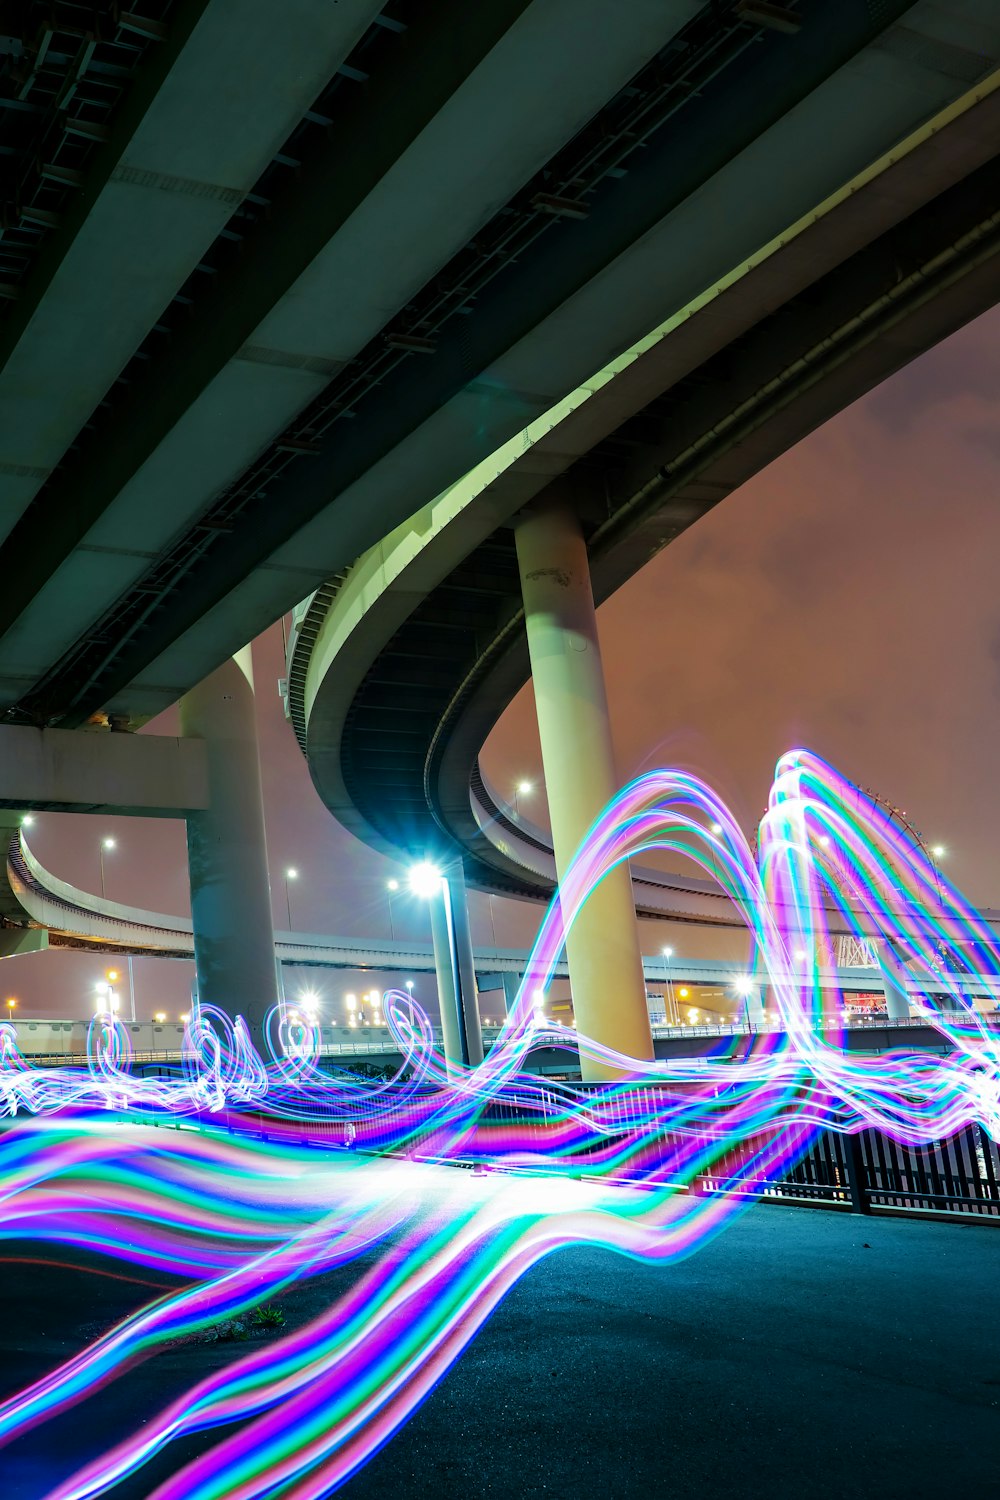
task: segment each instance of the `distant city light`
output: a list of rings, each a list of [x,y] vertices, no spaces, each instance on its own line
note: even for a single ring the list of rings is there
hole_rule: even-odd
[[[428,861],[421,861],[410,869],[408,876],[408,883],[410,891],[415,895],[423,899],[429,899],[437,894],[441,888],[442,878],[440,870],[432,863]]]
[[[689,989],[685,987],[681,987],[678,992],[679,996],[683,999],[688,998],[689,994]]]
[[[346,1004],[349,1011],[355,1011],[357,1007],[357,996],[353,993],[347,993],[345,996]]]
[[[155,1013],[153,1018],[155,1022],[161,1024],[167,1021],[166,1013],[160,1011]]]

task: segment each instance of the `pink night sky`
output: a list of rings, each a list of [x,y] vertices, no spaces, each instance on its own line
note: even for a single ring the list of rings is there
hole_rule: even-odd
[[[1000,806],[994,789],[1000,721],[1000,311],[971,325],[818,431],[726,501],[643,570],[600,611],[602,639],[621,779],[658,765],[677,764],[707,777],[723,792],[749,832],[762,812],[775,760],[793,744],[807,745],[905,810],[929,841],[946,845],[949,874],[978,902],[1000,907]],[[286,928],[284,869],[299,869],[291,891],[293,926],[297,931],[388,938],[387,878],[402,873],[336,826],[317,797],[277,694],[283,667],[279,626],[255,644],[255,668],[275,924]],[[30,843],[46,867],[78,886],[99,891],[99,840],[113,835],[118,847],[106,857],[107,894],[112,900],[175,913],[188,912],[184,835],[181,823],[48,814],[31,829]],[[102,955],[51,951],[4,961],[4,995],[17,997],[19,1016],[86,1016],[107,962]],[[544,791],[529,688],[502,718],[486,746],[484,768],[501,789],[525,777],[537,784],[529,815],[544,823]],[[187,1009],[193,965],[147,957],[134,962],[137,1014]],[[498,899],[472,895],[474,940],[524,947],[534,935],[541,909]],[[741,954],[742,944],[694,929],[643,923],[643,951],[654,954],[668,941],[679,955]],[[364,986],[363,976],[320,970],[309,977],[337,1016],[346,990]],[[426,910],[400,891],[392,908],[397,932],[429,941]],[[174,733],[170,714],[148,730]]]

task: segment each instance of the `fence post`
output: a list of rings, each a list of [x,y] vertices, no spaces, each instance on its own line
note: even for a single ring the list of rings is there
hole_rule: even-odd
[[[872,1211],[867,1186],[865,1164],[860,1135],[852,1132],[845,1137],[845,1165],[852,1212],[867,1215]]]

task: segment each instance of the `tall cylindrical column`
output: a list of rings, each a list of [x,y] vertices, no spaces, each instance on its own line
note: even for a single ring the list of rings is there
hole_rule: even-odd
[[[452,866],[441,876],[439,888],[431,897],[429,902],[443,1044],[446,1059],[456,1064],[476,1066],[484,1060],[473,952],[464,877],[460,867]]]
[[[462,1020],[467,1058],[470,1065],[476,1066],[483,1061],[483,1047],[467,892],[462,868],[458,863],[448,867],[444,877],[447,887],[459,988],[460,1014]]]
[[[446,881],[442,879],[440,889],[429,900],[436,982],[444,1053],[447,1061],[463,1065],[468,1059],[468,1051],[463,1032],[462,1018]]]
[[[905,988],[899,984],[891,970],[892,959],[899,957],[889,943],[884,943],[884,956],[880,954],[880,967],[886,1000],[887,1016],[891,1019],[909,1019],[910,1014],[909,1001]]]
[[[586,544],[577,519],[568,505],[559,500],[528,508],[516,528],[516,540],[535,699],[557,870],[561,880],[586,832],[618,788]],[[638,1059],[652,1059],[653,1052],[631,882],[627,866],[610,873],[590,898],[568,935],[567,956],[578,1032]],[[608,1070],[585,1062],[584,1077],[607,1077]]]
[[[209,808],[187,816],[187,843],[198,992],[201,1003],[217,1006],[232,1016],[241,1013],[258,1037],[266,1014],[277,1000],[276,972],[250,650],[248,646],[180,699],[181,734],[206,742]]]

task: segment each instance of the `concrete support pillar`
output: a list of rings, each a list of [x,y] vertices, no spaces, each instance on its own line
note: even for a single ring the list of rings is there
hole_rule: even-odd
[[[748,987],[744,998],[745,1008],[745,1018],[750,1028],[756,1030],[765,1024],[766,1018],[766,1012],[764,1000],[764,987],[757,983],[755,983]]]
[[[529,508],[517,526],[516,540],[534,691],[557,871],[561,880],[590,825],[618,789],[587,549],[578,521],[567,504],[557,501]],[[578,1032],[637,1059],[651,1059],[653,1051],[630,873],[621,866],[604,880],[585,906],[568,937],[567,956]],[[585,1063],[584,1078],[606,1077],[608,1070]]]
[[[277,999],[276,972],[250,650],[248,646],[180,699],[181,734],[205,742],[210,807],[187,815],[187,841],[197,983],[200,1002],[217,1006],[232,1016],[241,1013],[256,1036],[260,1036],[264,1018]]]
[[[910,1015],[908,996],[904,988],[899,984],[880,954],[880,967],[886,999],[887,1014],[890,1019],[908,1019]],[[891,961],[894,952],[886,943],[887,955]]]
[[[444,1053],[449,1062],[474,1066],[483,1061],[483,1047],[465,883],[461,870],[452,867],[442,876],[440,890],[429,902]]]
[[[447,886],[459,985],[460,1011],[463,1022],[467,1060],[474,1067],[483,1061],[483,1046],[467,890],[461,865],[457,863],[448,868],[444,877]]]
[[[509,1015],[516,1001],[517,995],[521,982],[521,977],[514,973],[505,972],[502,976],[505,1014]]]

